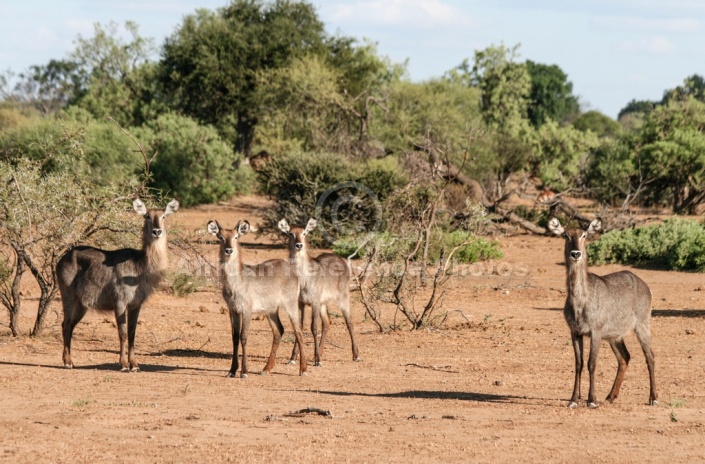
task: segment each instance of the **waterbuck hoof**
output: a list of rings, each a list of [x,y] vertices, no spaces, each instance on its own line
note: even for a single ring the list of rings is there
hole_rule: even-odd
[[[248,375],[247,373],[241,373],[241,376],[239,376],[243,379],[245,379],[249,376]]]
[[[261,371],[260,375],[262,376],[266,376],[270,373],[268,371],[264,370],[262,371]]]
[[[292,365],[296,363],[295,359],[290,359],[288,362],[289,365]]]
[[[359,357],[357,357],[352,359],[354,360],[352,361],[357,362],[362,362],[362,359]]]
[[[73,369],[73,364],[64,364],[64,368],[67,369]]]
[[[130,369],[131,372],[141,372],[139,367],[136,366]]]
[[[650,400],[650,403],[648,403],[652,406],[658,406],[659,404],[658,400],[653,399],[655,400]]]
[[[587,407],[591,409],[595,409],[599,407],[598,406],[595,402],[588,402],[587,405]]]
[[[317,367],[321,367],[322,365],[323,364],[319,361],[316,362],[315,361],[313,365]]]
[[[121,372],[129,373],[130,371],[129,367],[122,367],[120,371]]]
[[[300,376],[306,376],[309,374],[305,371],[301,372],[300,371]]]
[[[577,408],[578,406],[577,402],[573,401],[570,401],[568,404],[568,408],[573,409]]]
[[[236,374],[233,372],[228,372],[228,375],[227,373],[226,378],[232,378],[236,377]]]

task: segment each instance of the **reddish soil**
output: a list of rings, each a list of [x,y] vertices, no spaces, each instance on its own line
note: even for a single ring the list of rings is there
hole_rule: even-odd
[[[705,462],[705,383],[705,285],[702,274],[634,269],[651,287],[654,297],[652,329],[660,406],[648,406],[648,377],[643,355],[633,334],[625,340],[633,357],[618,401],[595,408],[567,409],[573,378],[573,355],[561,310],[566,296],[561,239],[526,236],[499,238],[506,258],[453,279],[442,311],[449,315],[441,329],[379,333],[353,292],[353,315],[363,362],[352,362],[349,338],[341,317],[334,317],[322,367],[309,366],[309,375],[299,378],[297,366],[287,364],[293,341],[289,324],[272,375],[226,378],[232,351],[228,316],[219,290],[210,285],[184,298],[175,297],[166,289],[153,295],[142,310],[135,349],[143,372],[126,374],[118,371],[117,335],[113,315],[90,312],[77,327],[73,345],[74,370],[65,370],[61,364],[60,301],[53,302],[43,336],[11,338],[5,317],[0,322],[0,460],[7,462],[452,462]],[[267,202],[250,196],[228,204],[183,210],[171,218],[187,229],[203,228],[210,217],[231,228],[242,217],[254,223]],[[255,320],[249,340],[250,364],[254,372],[264,365],[272,341],[267,320]],[[616,360],[604,342],[596,375],[599,400],[607,395],[616,371]],[[28,279],[21,326],[26,333],[32,325],[36,291]],[[249,246],[249,262],[285,256],[284,247]],[[330,418],[314,413],[288,414],[309,407],[330,411]],[[598,275],[620,270],[620,265],[592,268]],[[267,237],[246,237],[245,244],[267,243]],[[391,323],[396,314],[387,308],[383,318]],[[312,354],[311,335],[306,335],[308,356]]]

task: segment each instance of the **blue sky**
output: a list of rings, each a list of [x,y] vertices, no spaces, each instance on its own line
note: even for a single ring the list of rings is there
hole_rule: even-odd
[[[379,52],[397,62],[407,60],[410,77],[417,81],[439,76],[468,57],[472,62],[474,51],[502,43],[507,46],[520,45],[520,58],[546,64],[556,64],[567,73],[584,109],[595,109],[613,117],[632,99],[660,100],[664,90],[674,87],[693,74],[705,75],[705,0],[466,0],[312,0],[329,32],[369,39],[377,43]],[[0,70],[22,71],[32,64],[45,64],[51,59],[61,59],[74,49],[77,36],[92,37],[94,23],[134,21],[139,25],[141,35],[154,38],[158,46],[177,28],[183,17],[199,8],[213,9],[226,5],[229,1],[133,0],[3,0],[0,4]]]

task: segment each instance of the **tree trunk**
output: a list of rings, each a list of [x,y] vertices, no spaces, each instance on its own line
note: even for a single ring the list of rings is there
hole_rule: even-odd
[[[39,300],[37,315],[34,326],[29,336],[36,336],[40,334],[43,327],[43,323],[45,318],[49,303],[55,295],[57,291],[57,286],[55,282],[48,282],[44,275],[41,272],[35,265],[28,254],[22,250],[21,254],[22,258],[37,282],[41,292]]]
[[[242,153],[245,163],[249,163],[250,155],[251,157],[252,144],[254,137],[254,129],[257,122],[256,118],[251,118],[247,113],[240,113],[238,116],[238,120],[236,129],[237,131],[237,137],[235,151]]]
[[[11,332],[14,337],[18,337],[20,332],[18,320],[21,306],[20,291],[21,278],[25,271],[24,263],[18,253],[15,253],[16,258],[15,269],[15,273],[9,294],[9,295],[2,295],[2,302],[8,310],[9,314],[9,327]]]
[[[53,289],[46,294],[43,290],[39,300],[37,316],[34,326],[29,336],[38,336],[41,332],[44,326],[44,322],[45,318],[48,308],[49,304],[55,295],[57,290]]]

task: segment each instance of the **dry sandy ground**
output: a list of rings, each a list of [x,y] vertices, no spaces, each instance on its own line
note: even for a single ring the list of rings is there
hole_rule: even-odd
[[[654,291],[653,333],[660,406],[648,407],[648,378],[643,356],[633,335],[625,340],[633,358],[619,400],[594,410],[566,408],[573,381],[573,355],[561,310],[565,297],[561,239],[522,236],[500,239],[505,253],[500,276],[487,267],[453,280],[443,309],[450,314],[444,328],[430,331],[378,333],[354,294],[353,315],[363,362],[352,362],[349,340],[342,318],[334,317],[322,368],[309,366],[309,376],[298,377],[297,367],[286,364],[294,340],[288,329],[272,375],[226,379],[232,351],[228,318],[218,289],[210,287],[180,299],[164,291],[154,294],[143,309],[137,334],[137,349],[142,373],[118,373],[117,335],[112,315],[90,312],[77,328],[73,346],[75,370],[61,368],[60,302],[53,303],[44,336],[11,338],[3,318],[0,332],[0,460],[7,462],[566,462],[705,462],[705,384],[702,380],[705,364],[705,288],[702,275],[635,269]],[[185,210],[172,217],[188,228],[204,227],[207,218],[214,217],[231,227],[243,216],[255,222],[258,209],[267,205],[261,200],[245,197],[232,204]],[[251,370],[262,368],[271,342],[271,332],[265,320],[254,321],[249,343]],[[603,344],[596,378],[599,399],[605,398],[615,375],[616,362],[608,346]],[[248,261],[284,256],[284,248],[250,246]],[[23,328],[26,332],[32,324],[33,299],[24,304]],[[330,418],[315,414],[289,415],[308,406],[330,411]],[[616,265],[592,269],[599,275],[621,269]],[[388,309],[384,317],[390,322],[395,315]],[[311,354],[311,337],[308,333],[306,349]]]

